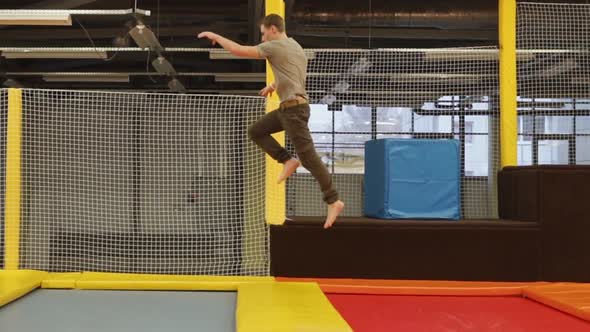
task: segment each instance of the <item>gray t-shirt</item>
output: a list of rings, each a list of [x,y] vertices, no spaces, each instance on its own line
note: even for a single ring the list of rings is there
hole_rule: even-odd
[[[295,99],[298,95],[308,99],[305,89],[306,74],[307,68],[307,58],[302,47],[292,38],[283,38],[262,43],[257,46],[260,55],[268,59],[275,77],[275,82],[276,92],[282,102],[288,100]]]

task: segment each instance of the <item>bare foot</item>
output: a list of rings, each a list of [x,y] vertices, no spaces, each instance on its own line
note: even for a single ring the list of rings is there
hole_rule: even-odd
[[[294,173],[297,168],[301,165],[300,161],[294,158],[291,158],[291,159],[285,162],[284,163],[283,171],[282,172],[278,179],[277,184],[279,184],[285,180],[293,173]]]
[[[324,229],[330,228],[336,220],[336,219],[343,209],[345,204],[341,201],[339,200],[329,205],[328,206],[328,212],[326,220],[324,225]]]

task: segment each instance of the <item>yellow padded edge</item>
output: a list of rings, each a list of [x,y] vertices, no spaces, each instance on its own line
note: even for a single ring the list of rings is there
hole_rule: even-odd
[[[590,284],[586,283],[563,283],[557,282],[544,285],[527,287],[523,291],[523,295],[536,301],[590,322]]]
[[[7,304],[27,294],[41,285],[41,281],[47,276],[47,272],[28,270],[0,270],[0,306]]]
[[[237,332],[263,332],[300,331],[347,332],[352,330],[347,323],[329,301],[316,283],[304,283],[275,282],[271,283],[261,283],[245,284],[238,287],[238,294],[236,316]]]
[[[203,276],[169,275],[129,274],[84,272],[76,282],[75,288],[80,289],[99,289],[122,290],[206,290],[229,291],[236,291],[241,284],[256,282],[265,282],[274,281],[274,277],[249,277],[227,276]]]
[[[55,289],[71,289],[76,288],[76,281],[82,277],[82,273],[76,272],[70,273],[51,273],[42,281],[41,286],[42,288]]]

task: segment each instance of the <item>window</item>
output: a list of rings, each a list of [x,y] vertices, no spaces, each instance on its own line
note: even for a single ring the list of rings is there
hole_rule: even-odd
[[[334,147],[334,153],[332,157],[334,166],[334,173],[353,174],[364,174],[364,146],[365,142],[371,139],[372,117],[372,107],[349,105],[344,105],[341,112],[334,112],[334,124],[335,128]]]
[[[454,133],[459,134],[462,132],[466,133],[465,134],[465,142],[468,143],[473,143],[473,137],[472,133],[473,133],[474,122],[472,121],[468,121],[466,120],[464,124],[464,130],[461,130],[460,125],[460,121],[457,119],[455,119],[453,125],[453,131]],[[457,118],[459,117],[454,117]]]
[[[464,134],[465,141],[463,167],[465,176],[488,176],[490,142],[488,138],[489,122],[489,97],[473,98],[474,102],[466,105],[460,105],[458,97],[440,97],[439,102],[424,103],[419,110],[408,107],[372,107],[361,105],[343,105],[341,110],[332,111],[325,105],[312,105],[310,127],[316,148],[326,166],[335,173],[348,174],[364,174],[364,146],[367,141],[376,138],[405,138],[409,139],[419,137],[444,138],[460,137]],[[473,115],[465,115],[465,110],[480,112]],[[464,128],[460,128],[460,116],[464,117]],[[308,172],[302,168],[297,172]]]

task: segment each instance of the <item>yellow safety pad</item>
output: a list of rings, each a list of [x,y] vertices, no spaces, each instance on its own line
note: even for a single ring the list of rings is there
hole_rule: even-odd
[[[30,270],[0,270],[0,307],[15,300],[25,295],[40,286],[43,279],[47,276],[47,272]]]
[[[71,289],[76,288],[76,284],[77,280],[81,278],[82,273],[78,272],[73,272],[69,273],[51,273],[42,281],[41,288],[58,289]]]
[[[236,291],[239,285],[246,283],[275,281],[273,277],[252,277],[230,276],[197,276],[175,275],[124,274],[108,273],[84,272],[76,282],[76,289],[99,289],[122,290],[205,290],[228,291]]]
[[[270,331],[274,332],[289,331],[314,331],[331,332],[352,331],[349,325],[332,305],[316,283],[305,283],[274,282],[270,283],[259,283],[239,285],[236,315],[237,332],[259,332]]]

